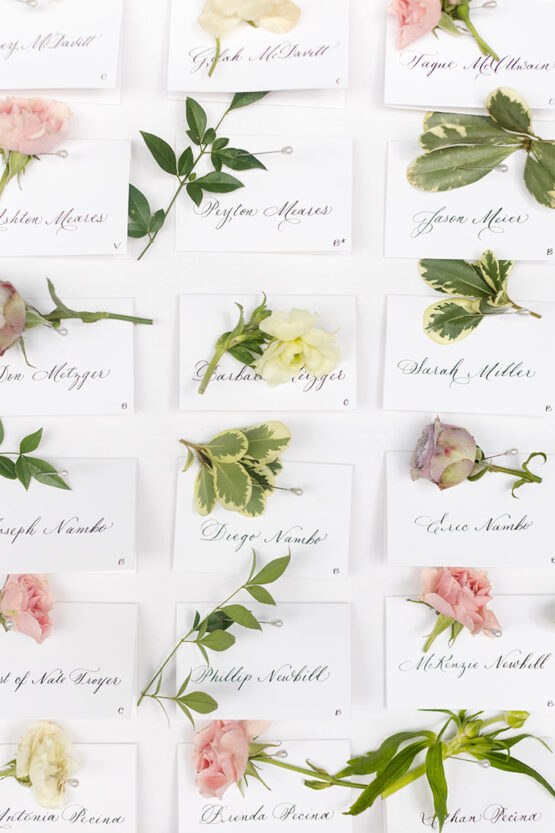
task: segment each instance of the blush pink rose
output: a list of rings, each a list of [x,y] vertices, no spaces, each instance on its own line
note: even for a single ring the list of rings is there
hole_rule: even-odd
[[[404,49],[412,43],[433,30],[439,23],[442,12],[442,0],[394,0],[388,10],[397,17],[400,28],[396,44],[398,49]]]
[[[501,627],[493,612],[486,608],[492,598],[490,594],[491,586],[487,572],[464,568],[449,568],[425,569],[422,574],[422,591],[420,599],[445,616],[452,618],[470,630],[473,635],[483,633],[488,636],[500,635]]]
[[[228,721],[215,720],[206,728],[196,733],[193,748],[193,761],[197,774],[196,781],[200,794],[206,798],[221,798],[230,786],[239,782],[244,776],[249,758],[249,743],[267,729],[269,723],[262,721]]]
[[[23,333],[25,326],[26,309],[24,301],[12,284],[7,282],[0,282],[0,356],[4,355],[5,352],[17,342]]]
[[[66,128],[71,112],[65,104],[57,101],[38,98],[29,98],[10,97],[0,100],[0,148],[6,151],[15,151],[25,155],[32,155],[51,152],[59,142]]]
[[[33,639],[40,644],[49,636],[52,626],[49,614],[55,604],[55,598],[44,575],[21,574],[23,575],[10,575],[0,595],[0,613],[6,621],[12,623],[15,630]]]

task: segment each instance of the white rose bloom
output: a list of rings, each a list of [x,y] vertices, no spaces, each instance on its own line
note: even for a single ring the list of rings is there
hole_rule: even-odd
[[[207,0],[198,19],[199,24],[208,32],[218,39],[226,35],[234,29],[242,22],[249,22],[275,33],[284,34],[292,30],[300,18],[301,10],[292,0]]]
[[[260,329],[274,337],[263,354],[254,364],[254,369],[271,386],[287,383],[303,368],[308,372],[318,377],[333,371],[337,366],[341,356],[340,351],[336,343],[336,333],[327,331],[315,326],[319,317],[305,310],[295,309],[288,313],[281,311],[274,312],[260,324]]]
[[[33,724],[20,741],[16,757],[16,779],[21,780],[28,780],[34,797],[40,806],[46,809],[62,809],[65,805],[65,783],[77,770],[77,764],[72,755],[71,742],[63,730],[55,724],[45,721]]]

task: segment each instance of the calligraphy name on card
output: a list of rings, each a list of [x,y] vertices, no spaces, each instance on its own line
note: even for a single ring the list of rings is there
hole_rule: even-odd
[[[7,778],[0,784],[0,829],[21,829],[31,833],[38,833],[42,830],[70,831],[81,825],[85,825],[102,829],[116,829],[122,833],[136,833],[136,746],[129,744],[79,744],[73,746],[73,753],[78,763],[78,787],[66,786],[67,805],[62,809],[43,809],[36,804],[30,790],[23,789],[14,778]],[[15,759],[16,746],[0,746],[0,760],[4,762]]]
[[[2,3],[2,32],[0,39],[1,87],[6,90],[85,89],[113,89],[117,84],[122,17],[124,0],[96,0],[92,3],[73,2],[73,0],[40,0],[34,9],[25,3],[9,1]]]
[[[471,12],[473,22],[484,39],[496,51],[498,59],[481,53],[474,39],[466,36],[458,37],[446,32],[437,30],[419,39],[403,50],[397,50],[395,45],[398,29],[397,21],[389,16],[386,49],[385,104],[394,106],[418,107],[428,110],[483,108],[486,98],[494,87],[508,87],[517,89],[534,109],[554,112],[555,104],[553,85],[555,64],[550,33],[555,26],[555,8],[549,0],[504,0],[494,8],[473,6]]]
[[[190,690],[200,689],[216,699],[219,707],[211,716],[222,719],[333,720],[348,718],[350,711],[350,677],[351,673],[350,610],[347,604],[280,604],[269,613],[255,605],[251,607],[260,622],[270,615],[272,621],[262,625],[262,632],[242,629],[235,644],[223,654],[211,654],[211,665],[204,664],[195,646],[184,644],[180,649],[177,660],[177,680],[179,686],[191,672]],[[203,615],[213,609],[206,605],[179,604],[177,610],[177,633],[179,638],[189,629],[196,607]]]
[[[187,295],[180,298],[180,403],[183,410],[271,410],[336,410],[345,411],[355,409],[357,404],[356,299],[351,296],[269,296],[267,304],[269,310],[289,312],[292,308],[305,309],[319,316],[315,326],[336,334],[336,339],[340,352],[340,361],[334,370],[319,377],[302,368],[287,384],[271,387],[250,366],[242,364],[226,353],[220,360],[203,395],[199,395],[198,391],[214,352],[216,342],[222,333],[233,330],[238,318],[237,302],[243,306],[246,321],[252,310],[262,301],[262,296],[238,294],[228,295]]]
[[[262,765],[260,774],[271,790],[255,779],[250,779],[243,796],[237,787],[230,787],[221,801],[202,798],[196,785],[190,744],[178,747],[179,811],[179,832],[186,833],[203,830],[212,825],[244,833],[255,828],[275,833],[284,829],[293,833],[316,833],[321,830],[336,833],[349,833],[352,829],[352,818],[343,814],[347,806],[348,792],[343,790],[308,791],[301,779],[275,767]],[[282,747],[287,753],[289,762],[310,760],[324,763],[332,771],[339,771],[350,756],[349,743],[345,740],[290,740],[282,742]],[[271,727],[260,741],[273,742]]]
[[[70,491],[45,486],[33,480],[26,492],[18,481],[0,479],[0,568],[5,573],[76,571],[129,571],[135,568],[135,517],[136,461],[121,459],[69,459],[54,461],[48,457],[58,470],[67,472],[66,481],[71,487]]]
[[[552,415],[555,401],[555,383],[550,358],[555,351],[555,305],[522,302],[524,307],[529,307],[542,316],[540,320],[524,315],[507,314],[488,317],[468,338],[447,346],[435,342],[424,333],[423,318],[425,309],[441,297],[389,296],[387,300],[387,328],[384,383],[384,408],[396,410],[505,414],[536,416]]]
[[[477,261],[485,249],[492,247],[500,259],[555,262],[555,237],[552,211],[536,202],[524,185],[522,177],[522,159],[516,154],[506,160],[500,170],[495,170],[476,183],[447,192],[424,192],[410,185],[406,177],[408,166],[423,152],[416,142],[390,142],[388,160],[386,213],[385,252],[386,257],[427,258],[458,258]]]
[[[178,201],[176,212],[176,247],[177,251],[255,252],[320,251],[341,253],[350,250],[352,235],[352,140],[344,138],[313,137],[261,136],[232,136],[233,145],[252,148],[267,168],[246,171],[241,178],[244,188],[225,194],[206,194],[198,207],[190,200]]]
[[[539,709],[549,707],[555,696],[555,658],[553,652],[553,621],[555,617],[555,598],[551,596],[495,596],[489,606],[501,624],[503,635],[499,638],[488,638],[484,633],[474,636],[465,628],[453,644],[449,645],[448,632],[440,634],[425,654],[423,650],[426,637],[434,628],[435,612],[422,605],[409,603],[406,599],[390,598],[386,599],[386,651],[387,707],[407,708],[406,692],[410,689],[410,704],[416,708],[427,708],[432,700],[446,708]]]
[[[0,389],[3,393],[2,412],[4,416],[41,415],[92,415],[103,414],[126,415],[134,411],[134,358],[133,353],[134,327],[129,323],[113,321],[99,321],[93,325],[71,320],[64,322],[63,328],[68,334],[63,337],[57,332],[38,327],[25,333],[25,348],[31,365],[27,364],[21,351],[16,348],[9,350],[0,360]],[[74,309],[106,310],[118,314],[133,315],[133,302],[129,299],[98,299],[90,300],[66,298],[65,302]],[[39,309],[51,309],[52,301],[30,299],[29,304]]]
[[[546,568],[554,563],[555,554],[552,542],[553,507],[555,499],[555,458],[549,454],[545,465],[537,458],[532,463],[533,470],[542,477],[542,483],[525,484],[519,491],[517,500],[510,495],[514,479],[499,473],[489,473],[476,482],[465,481],[455,487],[442,491],[427,480],[412,481],[410,475],[411,452],[389,452],[386,456],[387,490],[387,559],[390,564],[420,566],[430,564],[449,566],[514,567]],[[525,460],[528,455],[521,454],[517,459]],[[494,448],[484,453],[496,453],[498,449]]]
[[[28,256],[30,251],[36,256],[99,255],[125,255],[127,250],[127,220],[130,160],[130,145],[129,141],[109,140],[72,140],[63,141],[63,150],[67,151],[67,157],[61,158],[55,155],[46,155],[35,161],[26,171],[22,188],[12,181],[0,198],[0,256]]]
[[[444,761],[449,789],[448,807],[449,811],[444,830],[471,830],[475,833],[486,833],[494,827],[501,831],[534,831],[538,833],[551,833],[555,824],[555,803],[547,790],[531,778],[524,775],[510,775],[493,767],[485,769],[477,764],[469,765],[455,759]],[[390,797],[385,801],[387,833],[423,833],[427,830],[437,830],[431,796],[426,778],[422,778]],[[537,741],[528,740],[517,756],[539,772],[552,784],[555,780],[555,756]],[[553,749],[552,739],[546,738],[547,745]]]
[[[0,664],[0,707],[5,718],[102,719],[130,718],[134,707],[135,675],[135,657],[137,610],[136,605],[121,604],[57,603],[52,613],[53,631],[40,646],[30,638],[18,633],[3,634]]]
[[[329,578],[344,577],[347,571],[350,530],[352,466],[344,465],[285,462],[284,469],[278,480],[278,485],[303,489],[302,497],[277,489],[269,498],[263,516],[251,519],[223,509],[218,505],[208,517],[196,514],[193,502],[193,474],[182,474],[182,460],[178,470],[175,528],[174,569],[215,573],[239,572],[250,564],[253,548],[261,558],[268,559],[291,552],[292,560],[287,574],[298,577]]]
[[[275,90],[339,89],[347,86],[349,58],[349,2],[338,3],[333,0],[302,0],[300,20],[291,31],[284,35],[273,33],[261,26],[256,28],[242,24],[222,38],[220,59],[212,78],[208,76],[216,51],[215,38],[200,26],[198,19],[206,0],[194,0],[185,4],[177,0],[173,0],[171,9],[168,86],[171,91],[206,92],[241,92]]]

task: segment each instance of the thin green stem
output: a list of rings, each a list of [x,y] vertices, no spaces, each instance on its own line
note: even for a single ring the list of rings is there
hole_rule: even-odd
[[[216,52],[211,66],[208,74],[210,78],[211,78],[215,70],[220,58],[221,54],[221,42],[220,38],[216,38]]]
[[[366,789],[367,784],[362,784],[357,782],[353,782],[337,778],[327,773],[323,773],[291,764],[288,764],[272,756],[262,756],[251,759],[255,762],[267,763],[280,768],[295,772],[314,780],[320,780],[330,784],[330,786],[339,786],[351,789],[358,789],[362,790]]]
[[[473,25],[470,16],[470,9],[468,3],[465,2],[457,6],[454,13],[456,17],[464,21],[469,31],[476,41],[483,54],[492,56],[497,61],[501,60],[495,52],[484,40]]]
[[[513,469],[511,468],[488,464],[486,467],[488,471],[507,474],[525,480],[530,483],[541,483],[543,479],[538,476],[526,471],[523,469]]]
[[[199,388],[198,393],[202,395],[204,394],[210,382],[211,377],[217,366],[220,360],[225,354],[227,351],[227,346],[222,346],[217,349],[208,365],[204,374]]]
[[[525,309],[521,306],[515,303],[512,299],[508,298],[509,301],[513,308],[519,311]],[[542,317],[541,315],[534,312],[530,310],[526,309],[527,314],[528,313],[531,316],[537,319],[541,319]]]

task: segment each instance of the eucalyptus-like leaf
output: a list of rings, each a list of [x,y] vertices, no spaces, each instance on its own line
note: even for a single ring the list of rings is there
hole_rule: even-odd
[[[275,600],[271,594],[263,587],[257,585],[253,585],[246,588],[250,595],[258,602],[262,604],[270,605],[275,606],[276,604]]]
[[[289,566],[291,559],[291,555],[272,560],[247,582],[249,586],[260,585],[264,585],[273,583],[283,575]]]
[[[435,342],[442,345],[451,344],[462,340],[471,334],[481,322],[484,317],[480,309],[480,301],[462,298],[455,298],[436,302],[425,309],[423,319],[425,332]]]
[[[248,629],[259,630],[263,630],[255,616],[244,605],[236,604],[228,605],[222,608],[222,611],[236,623]]]
[[[216,193],[230,193],[245,186],[236,178],[224,172],[213,171],[197,179],[194,184],[204,191]]]
[[[215,506],[217,498],[215,488],[213,471],[205,466],[201,466],[195,482],[194,495],[195,508],[201,516],[209,515],[213,510]]]
[[[25,437],[21,440],[19,450],[21,454],[26,454],[36,450],[40,444],[42,437],[43,429],[41,428],[35,432]]]
[[[522,134],[530,134],[532,127],[532,113],[524,98],[517,92],[510,88],[498,88],[489,95],[486,102],[486,107],[490,115],[500,126],[506,130]]]
[[[196,691],[185,695],[179,698],[178,701],[189,709],[200,714],[207,714],[216,710],[218,705],[214,698],[204,692]]]
[[[229,107],[228,112],[250,105],[260,100],[269,94],[269,92],[244,92],[235,94]]]
[[[51,464],[43,460],[28,456],[23,458],[19,458],[24,460],[28,471],[35,480],[41,484],[64,490],[71,490],[71,488]]]
[[[534,198],[541,204],[553,209],[555,208],[555,141],[534,141],[527,159],[524,172],[524,180],[527,188]]]
[[[232,634],[227,631],[217,630],[207,634],[201,641],[201,644],[206,648],[215,652],[223,652],[229,649],[235,644],[236,640],[233,634]]]
[[[416,159],[409,167],[407,174],[408,181],[414,187],[420,190],[432,192],[443,192],[466,186],[480,180],[492,171],[519,148],[518,146],[506,147],[489,146],[476,144],[442,148],[428,152]]]

